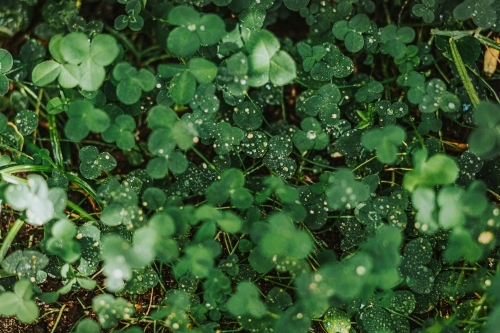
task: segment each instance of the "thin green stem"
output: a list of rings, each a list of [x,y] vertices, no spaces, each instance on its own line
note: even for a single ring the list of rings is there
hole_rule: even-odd
[[[79,177],[73,174],[69,173],[65,174],[70,182],[74,182],[76,184],[87,193],[96,201],[99,206],[101,206],[101,202],[94,188],[91,186],[86,182]]]
[[[17,219],[14,223],[14,224],[8,232],[7,235],[4,240],[0,249],[0,264],[2,263],[9,248],[12,242],[21,228],[24,224],[24,221],[21,219]]]
[[[64,162],[61,148],[59,138],[59,134],[57,130],[57,125],[55,115],[51,114],[47,114],[47,118],[49,126],[49,135],[53,154],[55,162],[59,169],[64,170]]]
[[[451,54],[457,69],[460,78],[469,97],[474,107],[479,103],[479,98],[469,77],[465,65],[459,52],[456,44],[454,38],[449,39]]]
[[[69,200],[67,202],[67,206],[73,211],[79,214],[80,216],[93,222],[98,222],[98,220],[96,219],[91,215],[83,209],[77,204]]]
[[[219,170],[209,161],[208,160],[205,156],[194,147],[190,148],[203,160],[206,164],[218,174],[220,174]]]

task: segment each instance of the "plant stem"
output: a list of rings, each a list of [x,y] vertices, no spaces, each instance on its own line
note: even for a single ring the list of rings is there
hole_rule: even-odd
[[[0,249],[0,264],[2,263],[9,248],[12,242],[21,228],[24,224],[24,221],[21,219],[17,219],[14,223],[14,224],[8,232],[6,237],[4,240]]]
[[[64,169],[63,157],[59,139],[59,135],[57,131],[57,126],[56,122],[55,115],[51,114],[47,114],[47,118],[49,125],[49,133],[52,150],[55,162],[58,167],[62,170]]]
[[[474,107],[479,103],[479,98],[470,79],[468,75],[467,70],[459,52],[454,39],[450,38],[449,40],[451,52],[452,57],[457,68],[458,73],[461,80],[467,93],[468,93],[470,100]]]

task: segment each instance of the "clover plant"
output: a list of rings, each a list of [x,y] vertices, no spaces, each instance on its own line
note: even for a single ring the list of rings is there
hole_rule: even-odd
[[[500,318],[499,286],[500,192],[498,62],[500,22],[499,0],[412,1],[354,0],[91,0],[5,0],[0,5],[0,239],[0,319],[19,320],[29,332],[47,326],[53,332],[95,333],[102,332],[363,332],[412,333],[427,332],[497,332]]]

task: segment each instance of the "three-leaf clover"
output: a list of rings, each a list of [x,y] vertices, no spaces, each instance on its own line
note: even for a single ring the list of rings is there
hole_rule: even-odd
[[[142,91],[148,92],[155,88],[156,84],[156,78],[149,70],[142,68],[138,70],[127,62],[119,62],[114,68],[112,73],[114,80],[118,81],[116,92],[116,95],[121,102],[128,105],[134,104],[140,99]]]
[[[415,37],[415,31],[410,27],[404,27],[398,28],[395,24],[391,24],[379,30],[382,46],[381,51],[386,54],[390,54],[395,59],[403,57],[406,51],[406,44],[411,43]]]
[[[289,156],[293,149],[293,143],[289,135],[283,134],[279,134],[271,138],[268,143],[268,151],[263,160],[264,165],[274,171],[279,175],[287,179],[291,177],[295,173],[297,166],[295,161],[291,158]]]
[[[280,43],[274,34],[267,30],[261,29],[251,33],[249,38],[246,43],[246,50],[248,53],[249,68],[248,77],[249,86],[258,87],[262,86],[269,81],[275,85],[282,86],[291,82],[296,76],[296,63],[288,53],[280,49]]]
[[[49,189],[45,180],[39,175],[32,174],[27,177],[28,181],[27,185],[21,183],[9,185],[5,193],[5,198],[7,202],[14,210],[25,211],[26,217],[26,222],[33,225],[42,225],[51,220],[57,214],[65,209],[67,200],[66,193],[62,188],[53,188]]]
[[[65,262],[72,263],[79,259],[82,253],[80,245],[76,240],[77,228],[74,223],[66,218],[63,218],[53,224],[50,230],[50,237],[46,240],[45,247],[47,251],[51,254],[57,255],[65,261]]]
[[[252,282],[243,281],[238,284],[236,293],[230,297],[226,304],[231,314],[235,316],[248,316],[252,318],[261,318],[266,314],[267,310],[266,304],[260,299],[259,294],[260,296],[259,290]]]
[[[63,37],[62,35],[55,35],[51,40],[49,44],[49,49],[51,54],[55,60],[50,60],[42,62],[35,67],[32,74],[33,83],[39,86],[45,86],[57,79],[59,84],[64,88],[72,88],[78,86],[82,89],[88,91],[95,91],[101,86],[105,78],[106,73],[104,67],[109,65],[118,57],[119,49],[115,38],[109,35],[103,34],[97,35],[90,41],[86,34],[78,32],[73,32]]]
[[[6,94],[9,90],[9,81],[6,75],[5,74],[10,71],[13,65],[13,60],[12,56],[8,51],[4,49],[0,49],[0,96],[2,96]]]
[[[493,1],[487,0],[478,1],[472,0],[466,0],[454,8],[453,15],[457,20],[461,21],[465,21],[471,18],[476,25],[484,29],[488,28],[497,23],[497,16],[498,14]]]
[[[191,6],[180,5],[173,8],[168,15],[168,22],[173,25],[178,26],[170,32],[167,41],[167,48],[174,54],[183,58],[191,56],[199,49],[200,45],[212,45],[217,43],[226,33],[224,21],[217,14],[202,14],[197,11]]]
[[[408,104],[401,102],[396,102],[391,104],[388,100],[382,100],[375,103],[375,109],[380,118],[380,123],[382,126],[395,124],[397,119],[402,117],[408,113]]]
[[[361,103],[369,103],[380,98],[383,91],[384,91],[384,87],[383,86],[380,82],[376,81],[372,81],[362,87],[356,92],[355,97],[356,101],[360,102]]]
[[[11,316],[15,315],[22,323],[31,323],[38,319],[39,315],[39,309],[34,299],[35,294],[32,288],[32,283],[26,279],[22,279],[15,283],[13,291],[7,291],[0,294],[0,314],[4,316]]]
[[[369,190],[362,182],[356,181],[354,174],[350,171],[346,169],[341,169],[328,177],[328,186],[325,192],[328,205],[331,209],[336,210],[342,209],[347,205],[351,206],[358,202],[361,202],[369,198]]]
[[[81,162],[80,167],[80,171],[85,178],[90,179],[94,179],[98,177],[101,173],[103,171],[107,172],[112,170],[116,167],[117,163],[116,159],[112,155],[107,152],[100,153],[97,147],[90,145],[84,147],[80,149],[79,155]]]
[[[100,324],[103,328],[108,329],[116,325],[119,320],[123,319],[128,320],[135,311],[133,305],[124,299],[122,298],[116,298],[112,295],[108,294],[102,294],[94,298],[92,302],[92,307],[94,311],[98,314]]]
[[[434,11],[435,11],[436,1],[434,0],[422,0],[422,4],[416,4],[412,7],[412,11],[414,15],[418,17],[422,17],[422,18],[425,23],[432,23],[434,20],[435,16]]]
[[[86,99],[81,100],[76,100],[72,102],[67,111],[67,114],[69,119],[65,125],[64,132],[68,138],[74,141],[79,141],[85,138],[91,131],[95,133],[101,133],[107,130],[110,124],[109,116],[102,110],[94,107],[90,101]]]
[[[132,0],[127,3],[125,9],[127,15],[119,15],[115,20],[114,25],[115,29],[119,30],[123,30],[128,26],[131,30],[136,31],[141,30],[144,24],[144,19],[139,15],[142,9],[141,1],[137,0]]]
[[[426,148],[416,151],[413,155],[413,161],[414,169],[406,174],[403,180],[403,187],[410,192],[413,192],[418,186],[427,187],[431,187],[437,185],[445,185],[454,183],[459,174],[459,170],[457,164],[452,158],[440,153],[434,155],[428,158],[428,152]]]
[[[29,250],[21,251],[23,250],[17,250],[13,252],[2,261],[2,267],[7,273],[14,274],[20,279],[29,279],[35,283],[37,277],[48,264],[49,260],[46,255],[37,251]]]
[[[497,105],[490,102],[481,102],[476,107],[474,114],[474,120],[477,126],[477,128],[473,130],[468,139],[469,148],[471,152],[482,158],[490,159],[498,155],[500,143],[500,136],[498,132],[498,127],[500,123],[500,109]]]
[[[102,137],[103,141],[111,143],[111,142],[115,142],[120,149],[125,150],[132,149],[135,145],[135,138],[132,132],[136,129],[136,124],[134,118],[129,115],[122,114],[116,117],[106,131],[102,133]]]
[[[439,108],[445,112],[456,112],[461,108],[460,99],[456,95],[446,91],[446,84],[441,80],[437,78],[433,78],[428,82],[426,84],[425,94],[419,104],[419,109],[424,113],[429,113],[437,111]]]
[[[229,123],[225,122],[221,122],[216,125],[216,132],[215,141],[213,145],[215,152],[219,155],[223,155],[227,154],[235,148],[232,146],[238,146],[243,138],[244,134],[244,131],[237,127],[232,127]]]
[[[209,84],[214,80],[217,74],[217,68],[216,64],[203,58],[193,58],[188,61],[187,65],[175,64],[165,64],[157,66],[161,78],[167,79],[171,78],[169,86],[169,93],[175,103],[182,105],[187,104],[192,100],[195,95],[196,89],[196,83],[203,84]]]
[[[314,117],[307,117],[301,121],[301,130],[296,131],[292,136],[292,140],[294,144],[299,150],[304,151],[311,149],[320,150],[324,149],[328,146],[329,142],[329,135],[322,131],[321,123]]]
[[[368,150],[376,150],[377,154],[377,159],[384,164],[394,164],[397,160],[398,145],[401,145],[406,138],[406,133],[403,128],[395,125],[389,125],[382,128],[369,130],[363,134],[361,141],[364,147]]]
[[[364,44],[364,39],[362,34],[366,32],[370,29],[370,21],[368,17],[364,14],[358,14],[350,19],[349,21],[345,20],[342,20],[335,23],[332,29],[333,34],[336,38],[345,42],[346,49],[351,52],[358,52],[363,48]]]
[[[239,209],[246,209],[252,204],[253,198],[249,191],[244,188],[245,178],[243,172],[238,169],[230,168],[222,173],[219,180],[213,183],[206,189],[205,194],[208,202],[214,205],[219,205],[223,204],[230,199],[232,205]]]

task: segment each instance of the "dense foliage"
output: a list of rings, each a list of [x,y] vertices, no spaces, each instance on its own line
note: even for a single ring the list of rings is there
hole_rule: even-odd
[[[500,47],[500,0],[339,0],[4,0],[0,5],[0,191],[3,236],[0,251],[0,316],[15,316],[21,323],[35,323],[44,316],[41,304],[49,304],[62,314],[69,295],[85,291],[72,306],[82,307],[86,313],[69,324],[72,333],[119,332],[370,332],[497,332],[500,321],[500,207],[500,115],[497,66]]]

